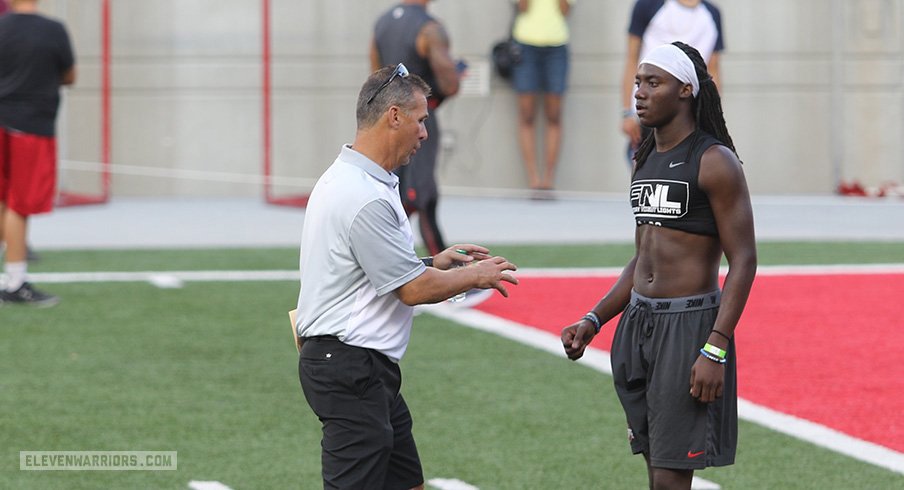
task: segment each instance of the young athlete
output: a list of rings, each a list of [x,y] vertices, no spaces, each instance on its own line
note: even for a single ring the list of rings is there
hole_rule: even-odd
[[[743,170],[724,122],[719,95],[698,50],[679,41],[653,49],[637,67],[635,104],[640,122],[654,130],[640,145],[633,171],[630,198],[637,225],[635,234],[636,252],[613,287],[581,320],[563,329],[561,338],[568,358],[577,360],[603,324],[622,312],[610,351],[615,390],[625,411],[632,452],[642,453],[647,461],[650,489],[690,489],[694,469],[734,464],[737,436],[737,405],[734,331],[749,296],[757,265],[752,208]],[[719,270],[723,253],[728,263],[728,272],[720,291]]]

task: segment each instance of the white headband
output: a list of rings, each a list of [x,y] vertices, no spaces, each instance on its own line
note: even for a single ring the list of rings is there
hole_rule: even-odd
[[[692,85],[693,96],[696,97],[699,91],[700,85],[693,62],[690,59],[681,49],[672,44],[664,44],[653,49],[639,64],[644,64],[644,63],[656,66],[666,71],[683,83]]]

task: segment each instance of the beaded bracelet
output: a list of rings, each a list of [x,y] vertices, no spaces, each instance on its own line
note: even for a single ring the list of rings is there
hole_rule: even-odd
[[[720,364],[724,364],[727,362],[726,359],[717,357],[701,348],[699,352],[703,356],[708,359],[712,361]]]
[[[601,324],[600,320],[598,316],[595,312],[591,311],[582,317],[582,320],[588,320],[594,325],[595,331],[598,334],[601,328]]]

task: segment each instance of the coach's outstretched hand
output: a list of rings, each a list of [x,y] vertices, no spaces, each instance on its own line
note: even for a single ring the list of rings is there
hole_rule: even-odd
[[[492,256],[481,260],[467,267],[478,274],[478,288],[485,289],[493,288],[499,291],[504,297],[508,297],[508,291],[503,283],[506,282],[517,285],[519,282],[517,278],[506,272],[517,270],[517,266],[503,257],[497,256]]]

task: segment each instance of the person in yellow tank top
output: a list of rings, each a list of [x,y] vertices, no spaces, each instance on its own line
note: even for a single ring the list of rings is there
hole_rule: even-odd
[[[569,65],[569,30],[566,18],[575,0],[513,0],[517,5],[518,11],[513,28],[513,38],[521,46],[521,61],[514,67],[512,80],[518,96],[519,120],[518,130],[519,142],[530,188],[539,191],[549,191],[554,188],[555,172],[562,141],[562,103],[567,84]],[[537,167],[537,155],[535,118],[542,95],[545,120],[544,148],[543,157],[545,166],[541,174]]]

